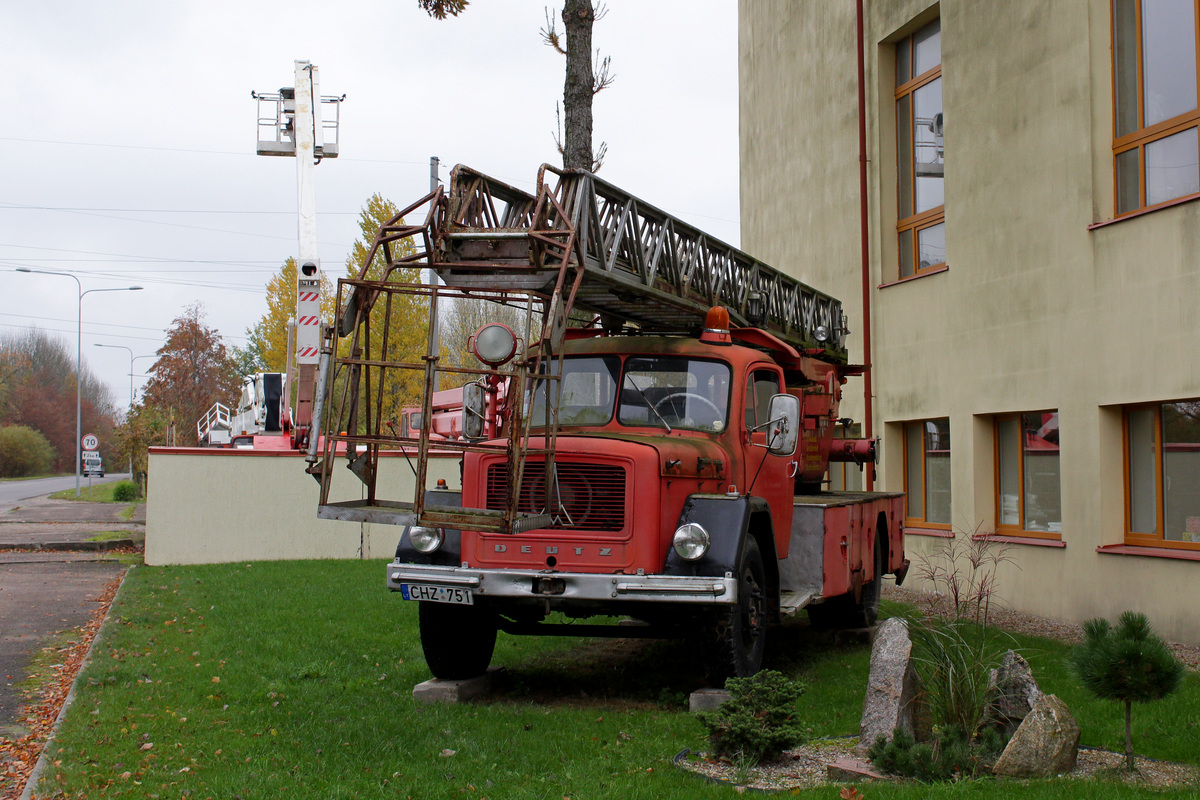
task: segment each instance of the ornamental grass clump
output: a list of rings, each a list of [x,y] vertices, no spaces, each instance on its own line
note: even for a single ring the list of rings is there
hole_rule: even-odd
[[[1130,772],[1136,769],[1132,741],[1131,711],[1133,702],[1143,703],[1163,698],[1180,688],[1184,673],[1184,666],[1160,637],[1154,634],[1146,615],[1131,611],[1121,613],[1115,628],[1104,618],[1091,619],[1083,624],[1084,641],[1073,649],[1069,657],[1070,666],[1085,688],[1099,698],[1120,701],[1125,704],[1125,745],[1126,767]]]
[[[756,764],[777,757],[786,750],[803,743],[807,734],[798,721],[794,703],[805,691],[805,685],[788,678],[778,671],[765,670],[746,678],[731,678],[725,683],[731,697],[715,711],[696,715],[708,731],[713,754],[743,765]]]

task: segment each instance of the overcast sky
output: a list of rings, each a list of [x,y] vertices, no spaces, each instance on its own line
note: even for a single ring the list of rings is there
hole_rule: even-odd
[[[195,300],[204,303],[208,323],[235,345],[265,311],[265,283],[297,246],[295,161],[255,156],[256,108],[250,90],[274,92],[293,83],[295,59],[307,59],[320,68],[322,94],[346,95],[341,117],[341,156],[316,167],[316,198],[322,267],[336,280],[357,233],[356,214],[373,192],[404,206],[428,192],[430,156],[441,158],[441,180],[460,162],[531,191],[541,162],[559,162],[552,136],[563,83],[563,59],[539,40],[546,9],[542,0],[474,0],[462,17],[439,22],[427,17],[414,0],[267,3],[249,0],[194,3],[130,0],[66,2],[5,2],[0,10],[0,98],[4,112],[0,146],[0,332],[13,333],[33,325],[62,337],[74,353],[78,293],[70,277],[15,273],[15,267],[74,272],[85,290],[143,285],[144,291],[94,293],[82,298],[84,362],[111,388],[119,410],[129,403],[129,352],[94,345],[127,346],[135,356],[154,354],[173,319]],[[609,145],[602,177],[732,244],[738,244],[736,3],[731,0],[610,0],[608,14],[594,28],[594,45],[610,57],[617,82],[596,98],[594,137]],[[134,369],[138,392],[153,359],[139,359]]]

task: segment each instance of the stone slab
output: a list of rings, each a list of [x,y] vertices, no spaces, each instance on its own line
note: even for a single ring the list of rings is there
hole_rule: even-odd
[[[827,765],[826,770],[828,779],[835,782],[858,782],[868,780],[887,780],[886,776],[876,771],[868,761],[850,758],[838,759]]]
[[[415,686],[412,693],[415,701],[423,703],[447,703],[452,704],[465,703],[488,694],[491,690],[496,669],[492,668],[482,675],[466,679],[454,680],[430,679]]]
[[[729,692],[723,689],[711,688],[702,688],[691,693],[689,697],[689,711],[693,713],[715,711],[719,706],[730,698]]]

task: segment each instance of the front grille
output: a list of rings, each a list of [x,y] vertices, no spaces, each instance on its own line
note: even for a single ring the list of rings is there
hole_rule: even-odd
[[[518,510],[523,513],[539,513],[546,509],[553,515],[555,523],[549,527],[588,530],[621,531],[625,524],[626,473],[621,466],[556,462],[558,489],[556,498],[545,498],[545,471],[543,463],[529,462],[524,467]],[[487,472],[487,509],[504,510],[507,499],[510,473],[507,464],[500,462],[489,465]],[[560,499],[565,515],[559,509],[556,499]]]

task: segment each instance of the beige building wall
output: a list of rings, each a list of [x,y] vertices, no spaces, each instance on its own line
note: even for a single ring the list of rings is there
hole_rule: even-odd
[[[1161,633],[1178,640],[1200,643],[1200,561],[1099,553],[1096,548],[1125,541],[1122,405],[1200,397],[1200,246],[1200,202],[1190,202],[1092,229],[1114,216],[1109,1],[976,0],[867,0],[865,24],[868,200],[875,434],[884,437],[877,489],[903,490],[903,422],[949,416],[951,431],[952,516],[957,535],[996,528],[993,414],[1057,409],[1060,414],[1062,547],[1016,543],[1011,553],[1020,569],[1005,569],[999,595],[1016,609],[1076,622],[1129,609],[1146,612]],[[850,315],[852,360],[863,355],[854,0],[799,2],[744,0],[739,3],[742,249],[841,299]],[[897,282],[897,216],[894,43],[937,17],[941,19],[945,152],[946,271]],[[862,419],[862,381],[849,383],[843,411]],[[906,546],[914,561],[945,540],[913,534]]]
[[[402,529],[397,526],[318,519],[319,484],[306,472],[303,454],[207,448],[151,448],[149,464],[150,488],[147,506],[145,561],[151,565],[218,563],[243,561],[334,558],[389,558],[394,552]],[[416,481],[407,461],[401,457],[385,457],[380,460],[380,490],[388,499],[412,501]],[[363,484],[338,461],[335,467],[330,499],[336,502],[364,498]],[[443,477],[451,489],[459,489],[458,457],[430,458],[429,485]]]

